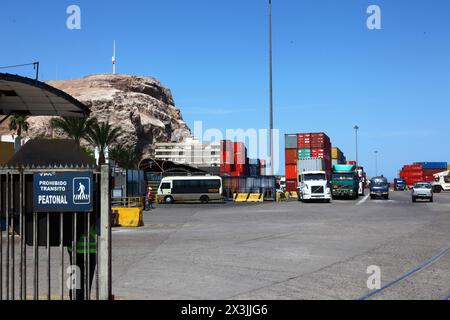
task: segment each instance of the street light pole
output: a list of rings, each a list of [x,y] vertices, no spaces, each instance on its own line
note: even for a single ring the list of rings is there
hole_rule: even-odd
[[[376,172],[376,176],[378,176],[378,151],[373,152],[375,153],[375,162]]]
[[[273,67],[272,44],[272,0],[269,0],[269,98],[270,128],[270,175],[274,175],[274,151],[273,130]]]
[[[354,126],[355,131],[356,145],[355,144],[356,148],[356,162],[357,166],[359,166],[358,151],[358,134],[359,126],[357,125]]]

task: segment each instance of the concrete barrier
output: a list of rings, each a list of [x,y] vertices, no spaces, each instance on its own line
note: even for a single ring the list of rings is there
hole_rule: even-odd
[[[264,195],[260,193],[250,193],[248,197],[247,202],[264,202]]]
[[[115,207],[111,209],[119,214],[118,215],[118,225],[122,227],[140,227],[144,226],[143,217],[141,208],[129,208],[119,207]]]
[[[241,193],[237,194],[234,194],[233,198],[234,200],[234,202],[247,202],[249,195],[248,193]]]

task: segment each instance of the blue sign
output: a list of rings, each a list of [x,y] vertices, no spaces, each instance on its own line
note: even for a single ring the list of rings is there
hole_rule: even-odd
[[[89,212],[93,211],[93,176],[91,172],[56,172],[54,173],[38,173],[34,174],[33,188],[34,198],[34,211],[39,212]]]

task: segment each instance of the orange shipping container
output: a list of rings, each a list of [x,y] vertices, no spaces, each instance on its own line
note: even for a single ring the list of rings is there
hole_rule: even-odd
[[[298,150],[296,149],[286,149],[285,152],[285,161],[286,165],[291,165],[295,164],[296,166],[298,159]]]
[[[285,175],[287,180],[298,179],[297,169],[297,165],[286,165]]]

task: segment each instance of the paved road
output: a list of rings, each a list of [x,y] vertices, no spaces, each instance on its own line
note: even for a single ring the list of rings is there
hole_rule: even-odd
[[[294,201],[282,203],[188,205],[160,206],[157,210],[145,214],[145,227],[138,229],[116,229],[113,234],[113,285],[115,295],[125,299],[357,299],[369,292],[366,283],[369,275],[365,273],[369,265],[380,266],[383,286],[406,273],[450,246],[450,194],[436,194],[435,203],[411,203],[410,194],[406,193],[393,193],[389,201],[377,200],[335,201],[331,204],[308,203],[304,204]],[[383,291],[370,299],[442,299],[450,294],[450,251],[426,268]]]

